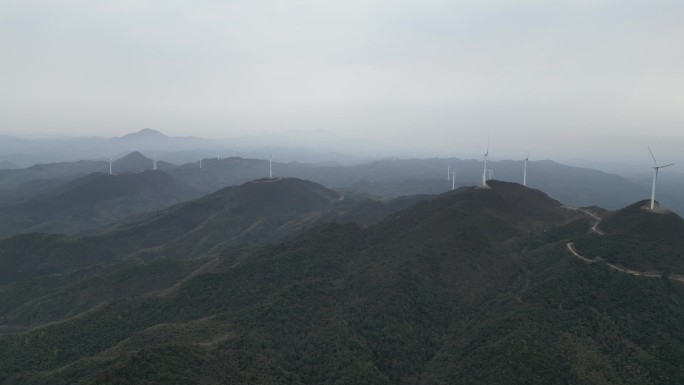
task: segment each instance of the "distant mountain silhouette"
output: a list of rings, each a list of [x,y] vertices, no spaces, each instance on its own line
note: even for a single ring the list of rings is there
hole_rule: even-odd
[[[0,160],[0,170],[7,169],[13,169],[18,168],[15,164],[9,161],[5,160]]]
[[[181,183],[162,171],[147,171],[141,173],[114,175],[99,173],[93,173],[66,183],[43,193],[39,196],[16,205],[0,208],[0,217],[4,218],[0,225],[0,235],[5,235],[28,232],[73,233],[93,229],[123,218],[129,215],[165,207],[171,204],[198,196],[198,192]]]
[[[108,163],[104,161],[79,161],[77,162],[66,162],[60,163],[40,164],[21,169],[0,170],[0,189],[13,189],[27,182],[38,180],[51,179],[59,179],[68,180],[77,178],[93,172],[108,172]]]
[[[482,162],[475,160],[443,159],[429,159],[387,160],[352,166],[323,166],[310,164],[273,162],[273,175],[311,180],[332,189],[345,189],[358,193],[363,193],[378,199],[393,199],[404,195],[425,194],[437,194],[451,190],[452,184],[445,176],[450,163],[456,173],[456,187],[481,184]],[[568,166],[549,161],[530,161],[528,169],[528,185],[543,191],[569,206],[587,206],[596,205],[610,209],[618,209],[650,195],[650,184],[640,184],[619,176],[588,169]],[[239,185],[248,181],[268,176],[268,163],[267,159],[224,158],[204,157],[202,170],[198,161],[177,166],[162,161],[158,161],[158,169],[167,171],[177,179],[207,193],[229,186]],[[14,170],[0,170],[0,199],[5,195],[17,195],[10,191],[3,194],[1,190],[17,189],[22,183],[37,179],[73,179],[91,172],[108,172],[109,166],[107,162],[97,161],[82,161],[71,163],[55,163]],[[136,151],[114,162],[113,172],[134,172],[152,168],[153,163],[151,158]],[[518,183],[522,181],[522,171],[523,165],[521,161],[501,161],[491,163],[496,179]],[[659,196],[665,208],[671,208],[683,216],[684,198],[675,194],[663,184]]]
[[[216,141],[193,137],[180,137],[168,136],[159,131],[147,128],[118,137],[109,138],[99,137],[66,137],[51,139],[28,139],[6,136],[2,136],[0,142],[0,156],[21,166],[29,166],[34,164],[73,161],[84,159],[99,159],[121,153],[137,150],[142,151],[169,152],[216,148]]]
[[[145,128],[135,133],[130,133],[123,136],[117,139],[126,140],[147,140],[151,139],[156,140],[164,140],[169,138],[169,137],[158,131],[149,128]]]
[[[113,173],[132,172],[138,172],[146,170],[154,170],[154,160],[145,156],[138,151],[134,151],[114,161],[113,160],[112,169]],[[177,166],[167,162],[157,160],[157,170],[169,170],[177,167]]]

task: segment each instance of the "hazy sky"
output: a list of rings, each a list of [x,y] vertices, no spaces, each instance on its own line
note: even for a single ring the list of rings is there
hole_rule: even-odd
[[[678,0],[244,0],[231,1],[125,0],[4,0],[0,2],[0,133],[35,133],[118,136],[147,126],[169,134],[227,138],[269,132],[322,130],[337,137],[373,139],[371,143],[403,149],[414,146],[424,152],[482,153],[488,135],[492,136],[492,148],[504,156],[531,151],[541,157],[570,156],[612,158],[644,155],[646,143],[657,148],[664,158],[673,157],[684,144],[684,1]]]

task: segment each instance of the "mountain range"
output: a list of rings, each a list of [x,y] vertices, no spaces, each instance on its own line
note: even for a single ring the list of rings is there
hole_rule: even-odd
[[[94,229],[134,214],[162,208],[178,202],[200,196],[200,192],[185,185],[162,171],[144,171],[146,172],[111,175],[100,173],[92,173],[56,187],[45,193],[18,204],[0,208],[0,217],[4,218],[0,226],[0,235],[5,235],[30,232],[59,233],[71,234]]]
[[[101,159],[111,157],[118,153],[129,152],[133,149],[143,149],[149,151],[181,151],[193,149],[214,149],[216,146],[214,141],[193,137],[170,137],[158,131],[147,128],[119,137],[108,138],[102,137],[67,137],[44,139],[33,139],[21,138],[4,135],[0,137],[0,161],[7,161],[16,165],[25,167],[40,163],[71,162],[86,159]]]
[[[649,211],[641,201],[619,210],[567,207],[540,191],[509,182],[489,181],[489,188],[465,187],[433,197],[416,197],[389,204],[359,200],[300,179],[260,179],[160,211],[124,220],[97,234],[72,237],[25,234],[0,240],[0,262],[4,273],[0,281],[0,384],[112,383],[212,383],[523,384],[676,384],[684,382],[682,322],[684,318],[682,275],[681,217],[665,210]]]
[[[373,159],[356,157],[353,161],[341,154],[316,152],[298,145],[305,133],[294,130],[279,136],[270,136],[271,143],[255,137],[229,141],[209,140],[193,137],[172,137],[155,130],[147,128],[115,138],[93,137],[42,139],[23,139],[5,136],[0,137],[0,162],[7,161],[7,168],[27,167],[31,165],[87,159],[106,160],[110,158],[117,159],[133,151],[139,151],[149,158],[160,159],[178,165],[198,163],[199,159],[224,158],[249,158],[266,159],[272,152],[280,164],[280,176],[296,177],[313,180],[331,188],[348,187],[359,183],[372,194],[390,194],[394,197],[416,192],[427,193],[441,193],[446,188],[435,188],[451,162],[457,171],[456,177],[461,185],[470,185],[482,178],[478,160],[444,159],[400,159],[380,161]],[[592,197],[598,201],[585,203],[617,208],[647,197],[650,191],[650,159],[645,157],[643,167],[629,166],[603,162],[579,162],[584,167],[571,167],[538,159],[530,170],[530,182],[533,187],[541,189],[561,199],[588,200]],[[676,211],[684,215],[684,203],[677,192],[684,189],[684,181],[674,168],[666,170],[668,177],[661,178],[660,199]],[[522,181],[522,161],[502,161],[492,163],[495,179],[518,182]],[[263,170],[258,173],[252,173],[249,178],[230,184],[216,183],[210,191],[267,175]],[[620,176],[598,171],[593,175],[586,174],[605,167],[609,170],[620,170]],[[309,134],[309,139],[324,140],[325,135],[323,131]],[[432,185],[418,190],[415,181],[424,181],[429,179]],[[392,171],[388,164],[404,167],[400,172]],[[373,173],[381,169],[389,171],[387,175]],[[106,166],[91,171],[108,171]],[[415,165],[416,161],[423,161],[422,165]],[[3,184],[0,180],[0,191]]]
[[[109,163],[101,161],[85,161],[38,165],[27,168],[0,171],[0,211],[7,220],[0,228],[0,236],[32,231],[74,233],[93,230],[127,216],[163,207],[229,186],[239,185],[268,175],[268,160],[235,157],[221,158],[204,158],[200,161],[179,165],[154,160],[134,151],[112,162],[111,168],[113,174],[107,193],[98,192],[96,197],[82,197],[90,189],[82,186],[108,181]],[[276,175],[308,179],[349,195],[359,195],[378,200],[394,199],[402,196],[423,194],[434,195],[450,190],[453,184],[446,179],[444,166],[455,172],[456,186],[475,185],[482,182],[479,162],[474,160],[444,159],[416,159],[412,160],[379,161],[353,166],[326,166],[298,163],[272,163]],[[567,166],[550,161],[535,161],[528,164],[528,184],[556,197],[564,204],[577,207],[595,205],[611,209],[619,208],[650,195],[647,187],[621,177],[594,170]],[[523,165],[521,161],[491,162],[490,168],[495,170],[497,179],[511,181],[521,179]],[[673,186],[657,195],[664,206],[679,213],[684,213],[684,199],[672,194]],[[148,176],[120,175],[152,170],[156,164],[157,172],[165,173],[164,186],[157,182],[146,187],[143,182]],[[77,204],[81,200],[90,204],[82,207]],[[65,201],[72,201],[72,205],[60,205]],[[97,177],[89,173],[100,173]],[[94,186],[91,191],[99,191]]]

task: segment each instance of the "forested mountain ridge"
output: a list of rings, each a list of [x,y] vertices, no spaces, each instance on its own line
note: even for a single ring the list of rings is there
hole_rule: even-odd
[[[600,236],[589,236],[581,237],[575,242],[578,252],[595,257],[624,268],[651,275],[673,274],[684,277],[684,220],[675,213],[656,207],[655,211],[650,209],[650,201],[644,200],[633,204],[620,210],[610,211],[603,213],[597,226],[600,230]]]
[[[678,326],[684,318],[682,287],[668,280],[630,276],[597,264],[585,264],[564,248],[567,242],[598,235],[588,233],[592,222],[580,212],[568,209],[541,193],[515,184],[490,181],[490,189],[468,188],[446,194],[394,214],[365,229],[353,224],[328,224],[317,226],[286,242],[253,249],[228,249],[190,265],[183,263],[170,266],[168,258],[114,269],[104,286],[117,282],[139,282],[139,270],[164,272],[166,284],[134,290],[64,321],[0,335],[0,365],[5,383],[282,383],[360,383],[445,384],[508,383],[675,384],[684,379],[684,370],[678,358],[684,350],[684,336]],[[71,305],[78,303],[79,289],[71,288]],[[15,320],[27,320],[26,312],[15,312]],[[20,282],[3,285],[4,290],[16,289]]]
[[[172,204],[200,196],[200,192],[182,183],[162,171],[146,171],[138,173],[130,173],[110,175],[102,173],[93,173],[63,184],[35,197],[18,204],[0,208],[0,217],[4,218],[0,226],[0,237],[20,233],[35,232],[73,234],[94,229],[131,215],[163,208]]]
[[[176,204],[168,208],[127,218],[93,234],[70,236],[55,234],[23,234],[0,240],[0,280],[13,280],[37,275],[63,273],[90,265],[124,259],[153,259],[159,257],[190,259],[218,253],[222,248],[239,247],[243,245],[256,245],[291,237],[318,223],[334,221],[358,223],[364,225],[376,222],[389,213],[402,209],[418,200],[430,199],[426,196],[408,197],[385,203],[355,198],[340,194],[312,182],[292,178],[259,179],[239,186],[228,187],[203,197]],[[94,176],[95,179],[140,178],[146,175],[163,178],[163,172]],[[107,184],[96,186],[105,189]],[[93,187],[89,182],[83,185]]]

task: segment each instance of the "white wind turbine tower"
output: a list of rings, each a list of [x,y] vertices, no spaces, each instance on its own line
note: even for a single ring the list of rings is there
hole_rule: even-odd
[[[202,157],[199,161],[199,168],[202,169]]]
[[[220,160],[220,148],[218,148],[217,151],[217,160]]]
[[[493,169],[489,169],[488,172],[488,180],[489,180],[493,179],[494,171]]]
[[[156,157],[152,159],[153,161],[153,170],[156,171],[157,169],[157,161]]]
[[[455,171],[451,171],[452,188],[452,191],[455,190]]]
[[[526,188],[527,174],[527,169],[529,158],[529,152],[527,156],[524,160],[524,165],[523,182],[523,186],[525,186]]]
[[[450,180],[452,172],[451,169],[451,165],[450,163],[448,167],[447,180]]]
[[[650,148],[651,147],[647,147],[653,159],[654,164],[653,168],[654,172],[653,177],[652,192],[650,208],[652,210],[654,209],[655,199],[656,183],[659,170],[659,169],[674,165],[676,163],[666,164],[668,165],[659,166]]]
[[[109,161],[109,175],[110,175],[114,174],[112,172],[112,158],[110,158]]]
[[[487,166],[489,147],[489,137],[488,139],[486,152],[484,155],[484,167],[482,179],[482,188],[487,187],[486,181],[487,179]]]

